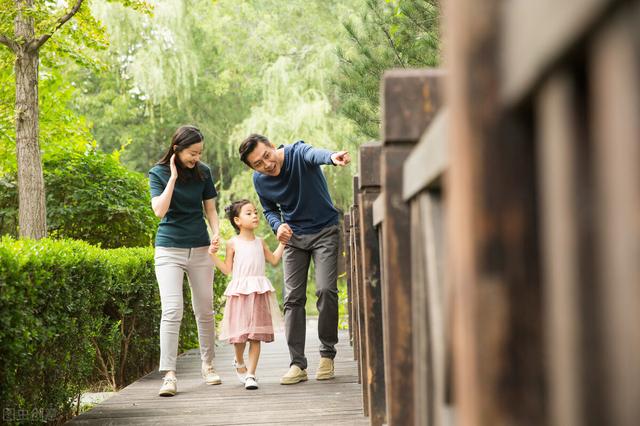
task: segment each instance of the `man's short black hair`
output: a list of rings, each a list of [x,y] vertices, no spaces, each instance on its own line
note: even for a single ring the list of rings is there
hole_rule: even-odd
[[[263,143],[266,145],[271,146],[270,142],[265,136],[258,134],[251,134],[242,142],[239,148],[239,152],[241,160],[250,167],[251,167],[247,159],[248,155],[254,150],[258,143]]]

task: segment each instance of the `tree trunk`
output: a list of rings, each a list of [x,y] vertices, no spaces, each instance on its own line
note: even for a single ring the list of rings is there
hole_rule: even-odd
[[[17,40],[21,40],[19,49],[16,53],[15,71],[16,85],[16,142],[19,196],[19,236],[38,239],[46,237],[46,214],[44,182],[38,138],[39,134],[38,81],[38,50],[29,47],[34,35],[34,20],[19,13],[15,21],[15,33]],[[25,7],[31,7],[34,0],[16,1],[19,12]]]

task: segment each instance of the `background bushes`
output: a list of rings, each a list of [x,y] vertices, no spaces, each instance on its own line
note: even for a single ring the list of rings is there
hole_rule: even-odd
[[[49,234],[54,237],[79,239],[105,248],[126,247],[147,247],[151,245],[158,221],[150,209],[150,197],[147,178],[140,173],[128,171],[119,161],[118,152],[107,154],[89,147],[86,151],[60,149],[50,152],[44,159],[44,175],[46,191],[47,225]],[[12,171],[0,176],[0,234],[17,236],[18,203],[17,198],[16,173]]]
[[[153,266],[153,248],[135,248],[101,249],[80,241],[43,239],[38,241],[20,240],[4,237],[0,241],[0,366],[1,383],[0,399],[3,410],[51,410],[61,417],[68,415],[78,394],[91,387],[120,388],[156,367],[158,359],[160,303]],[[185,294],[185,313],[181,329],[180,351],[197,347],[197,332],[188,290]],[[226,283],[223,274],[216,274],[216,294],[220,295]]]

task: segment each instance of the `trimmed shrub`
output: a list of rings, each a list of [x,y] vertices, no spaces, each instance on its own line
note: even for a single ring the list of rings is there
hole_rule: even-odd
[[[151,246],[158,221],[151,209],[148,181],[144,175],[129,171],[119,163],[118,153],[106,154],[94,149],[83,152],[73,150],[53,152],[44,159],[44,177],[46,190],[47,228],[52,237],[79,239],[106,248]],[[0,177],[0,233],[17,236],[18,199],[15,171]]]
[[[101,249],[80,241],[43,239],[38,241],[20,240],[5,237],[0,240],[0,350],[2,385],[0,389],[0,400],[3,410],[20,410],[28,415],[35,410],[45,410],[60,419],[68,416],[72,409],[74,398],[86,389],[100,387],[121,388],[156,367],[159,353],[159,325],[161,309],[153,265],[153,248],[135,248]],[[185,313],[181,328],[180,351],[198,346],[197,333],[189,292],[185,291]],[[215,275],[216,306],[227,279],[221,274]]]

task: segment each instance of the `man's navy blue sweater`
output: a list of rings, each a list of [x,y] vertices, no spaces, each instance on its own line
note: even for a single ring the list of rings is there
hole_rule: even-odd
[[[287,223],[291,228],[294,234],[311,234],[319,232],[324,228],[338,223],[339,215],[332,202],[326,180],[320,168],[321,165],[333,165],[331,158],[332,152],[328,150],[313,148],[302,141],[284,147],[284,161],[279,176],[270,176],[255,172],[253,176],[254,186],[258,194],[266,217],[274,233],[282,223]]]

